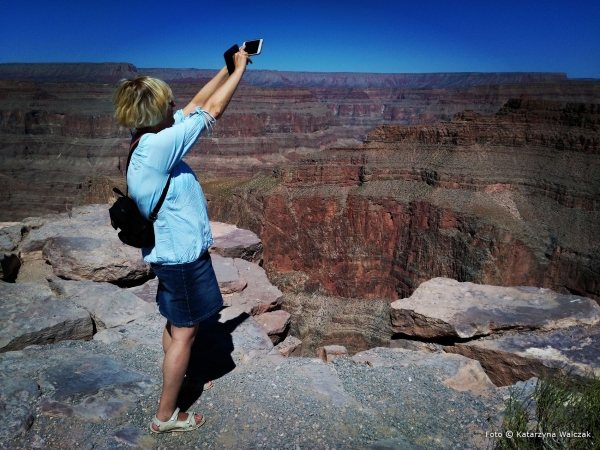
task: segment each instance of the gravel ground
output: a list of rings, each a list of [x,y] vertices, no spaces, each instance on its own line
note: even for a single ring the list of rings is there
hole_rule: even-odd
[[[42,347],[36,346],[24,350],[29,355],[37,354],[36,368],[24,358],[0,359],[0,370],[5,371],[8,363],[12,372],[26,375],[39,382],[42,372],[56,363],[67,347],[76,359],[79,353],[105,355],[122,362],[127,368],[147,375],[152,381],[152,385],[125,417],[95,422],[71,418],[50,417],[37,411],[33,425],[25,434],[7,443],[0,443],[1,449],[128,449],[132,448],[165,449],[181,448],[200,449],[383,449],[465,449],[486,448],[485,432],[490,430],[488,418],[497,415],[504,391],[498,390],[483,396],[477,396],[447,388],[441,381],[447,377],[442,368],[394,364],[398,357],[385,348],[378,351],[380,357],[389,359],[392,364],[386,367],[375,367],[354,363],[349,357],[339,358],[328,364],[309,358],[272,359],[268,358],[254,359],[243,366],[236,361],[236,369],[216,381],[214,388],[203,393],[192,409],[206,415],[206,423],[196,432],[154,435],[147,431],[158,401],[162,352],[122,342],[108,345],[93,341],[86,342],[76,341]]]

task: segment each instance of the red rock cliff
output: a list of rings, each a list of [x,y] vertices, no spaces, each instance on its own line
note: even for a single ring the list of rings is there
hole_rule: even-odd
[[[494,285],[536,285],[600,299],[600,189],[599,132],[599,104],[570,104],[564,107],[559,103],[523,98],[509,101],[494,117],[465,112],[457,115],[451,122],[430,126],[382,126],[371,133],[364,145],[351,149],[333,149],[295,163],[279,167],[268,189],[255,185],[239,192],[238,202],[226,210],[218,201],[211,201],[212,212],[256,229],[263,241],[265,266],[282,287],[320,289],[336,296],[397,298],[409,296],[421,282],[439,276]]]

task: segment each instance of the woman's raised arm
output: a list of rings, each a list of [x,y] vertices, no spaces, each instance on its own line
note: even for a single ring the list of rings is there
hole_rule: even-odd
[[[216,119],[221,117],[230,101],[246,69],[247,64],[252,62],[247,52],[245,52],[245,47],[241,47],[239,51],[234,56],[235,70],[227,79],[224,83],[217,88],[214,92],[206,101],[202,107],[202,109],[210,114]]]
[[[225,66],[207,83],[202,88],[194,97],[183,109],[184,117],[187,117],[190,113],[194,112],[197,107],[202,108],[206,101],[227,79],[229,77],[227,67]]]

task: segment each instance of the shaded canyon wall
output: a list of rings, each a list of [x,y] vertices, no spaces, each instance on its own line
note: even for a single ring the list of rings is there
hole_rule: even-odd
[[[273,177],[233,189],[227,202],[217,195],[209,195],[212,214],[258,231],[265,246],[265,267],[283,290],[316,290],[336,296],[393,299],[410,295],[422,281],[441,276],[464,281],[505,286],[526,285],[547,287],[559,291],[600,299],[600,211],[600,106],[596,104],[567,104],[524,97],[510,101],[492,117],[470,112],[459,113],[452,121],[429,126],[382,126],[370,133],[364,144],[352,149],[331,149],[277,169]]]

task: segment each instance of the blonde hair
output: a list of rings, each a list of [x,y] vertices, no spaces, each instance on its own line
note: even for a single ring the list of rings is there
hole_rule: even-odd
[[[113,95],[112,100],[115,107],[115,116],[120,125],[130,128],[141,128],[153,126],[161,122],[168,112],[168,107],[169,103],[172,99],[172,92],[169,86],[163,81],[159,79],[147,76],[140,75],[130,80],[125,79],[120,81]]]

